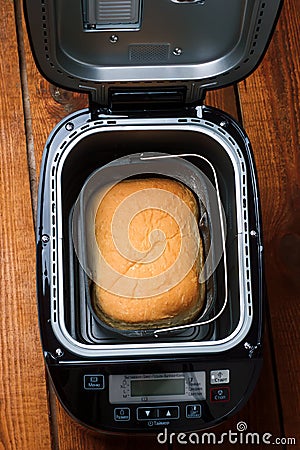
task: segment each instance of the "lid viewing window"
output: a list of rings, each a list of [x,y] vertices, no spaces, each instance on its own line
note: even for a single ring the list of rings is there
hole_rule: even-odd
[[[141,0],[83,0],[83,18],[84,28],[87,30],[105,30],[128,29],[135,29],[140,27]]]

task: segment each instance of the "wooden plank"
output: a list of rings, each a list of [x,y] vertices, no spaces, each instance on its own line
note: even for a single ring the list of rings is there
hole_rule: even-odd
[[[0,0],[0,13],[2,20],[0,31],[0,56],[1,60],[0,73],[1,110],[0,121],[0,147],[1,151],[0,184],[1,219],[0,224],[0,268],[1,272],[0,287],[1,296],[0,313],[0,448],[10,450],[46,450],[51,448],[51,441],[48,416],[48,407],[42,351],[39,341],[34,272],[35,264],[35,245],[24,127],[24,115],[22,101],[14,10],[13,2]]]
[[[225,88],[217,90],[208,91],[205,97],[205,104],[212,106],[221,110],[229,114],[237,120],[239,120],[239,111],[237,107],[239,101],[236,97],[235,90],[235,86],[230,86]]]
[[[300,342],[299,321],[300,253],[300,124],[299,105],[300,83],[300,0],[284,2],[280,18],[266,57],[256,72],[239,87],[244,122],[254,149],[259,181],[263,216],[266,272],[272,328],[277,365],[285,436],[295,436],[300,442],[300,362],[298,351]]]

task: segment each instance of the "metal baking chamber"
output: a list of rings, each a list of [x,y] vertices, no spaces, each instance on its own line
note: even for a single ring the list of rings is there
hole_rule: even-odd
[[[49,138],[45,155],[40,187],[39,232],[38,262],[40,286],[51,304],[51,326],[56,337],[63,346],[71,352],[85,357],[139,355],[168,355],[171,349],[173,355],[208,353],[216,353],[230,349],[242,341],[251,328],[256,299],[261,293],[258,277],[251,274],[260,257],[258,244],[259,228],[256,213],[254,176],[248,140],[235,122],[210,108],[204,108],[200,117],[161,119],[139,119],[102,117],[93,122],[88,111],[81,111],[58,125]],[[153,330],[153,334],[141,333],[132,340],[130,333],[124,336],[116,334],[99,323],[91,311],[86,286],[86,274],[78,260],[72,236],[72,222],[74,206],[82,188],[90,176],[96,171],[122,158],[130,164],[130,155],[134,155],[135,160],[149,165],[148,173],[153,173],[153,155],[155,155],[155,164],[161,164],[162,169],[170,164],[171,159],[181,160],[203,173],[215,188],[223,209],[226,233],[223,252],[209,282],[213,284],[213,303],[193,326],[189,325],[180,329]],[[197,180],[194,180],[194,189],[197,193]]]

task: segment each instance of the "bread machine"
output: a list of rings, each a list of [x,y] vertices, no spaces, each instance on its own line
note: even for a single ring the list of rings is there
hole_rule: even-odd
[[[240,125],[228,115],[203,103],[206,90],[219,88],[243,79],[256,67],[266,47],[279,11],[281,0],[50,0],[24,0],[24,7],[33,53],[40,71],[51,82],[64,88],[89,93],[90,107],[76,112],[61,121],[50,134],[45,147],[40,178],[37,226],[37,279],[40,328],[46,365],[58,397],[69,414],[82,424],[97,430],[115,433],[156,433],[165,428],[173,432],[192,431],[208,428],[232,415],[244,405],[254,388],[262,363],[263,276],[262,243],[258,190],[250,143]],[[73,241],[84,247],[84,239],[74,224],[76,205],[84,187],[95,174],[115,180],[121,177],[159,173],[181,181],[190,186],[199,199],[212,186],[213,194],[199,224],[214,268],[206,278],[207,298],[205,311],[195,323],[180,327],[119,333],[100,324],[91,310],[87,285],[87,273],[79,262],[80,254]],[[208,180],[204,191],[200,189],[201,180]],[[222,250],[218,258],[217,240]]]

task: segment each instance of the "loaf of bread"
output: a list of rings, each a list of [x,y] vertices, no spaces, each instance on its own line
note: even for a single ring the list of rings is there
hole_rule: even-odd
[[[117,275],[110,280],[110,276],[102,275],[103,282],[92,284],[92,304],[95,312],[100,319],[116,329],[147,329],[174,326],[189,323],[198,317],[205,301],[205,285],[199,283],[199,274],[203,264],[203,248],[198,226],[199,212],[197,202],[192,192],[180,182],[165,178],[126,179],[113,186],[100,201],[95,218],[95,235],[100,255],[97,268],[101,280],[101,274],[113,273]]]

